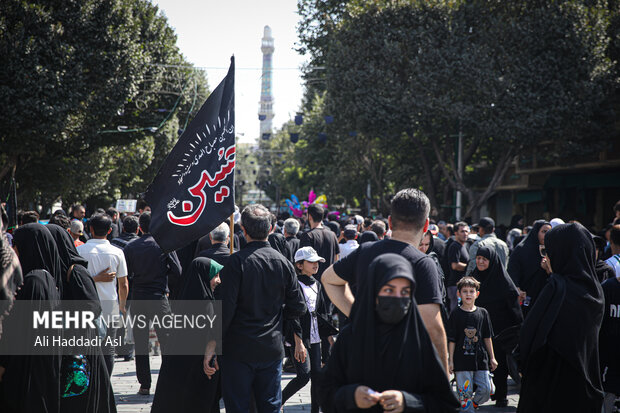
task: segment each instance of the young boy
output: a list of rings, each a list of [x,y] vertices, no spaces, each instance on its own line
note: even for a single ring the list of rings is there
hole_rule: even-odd
[[[457,295],[461,300],[461,306],[454,309],[449,318],[448,323],[447,336],[449,344],[449,368],[455,375],[458,394],[463,412],[472,412],[488,400],[493,391],[489,370],[493,371],[497,366],[493,351],[492,340],[493,333],[489,315],[486,310],[475,306],[475,301],[479,294],[480,283],[472,277],[463,277],[457,284]],[[474,385],[478,387],[474,396]]]

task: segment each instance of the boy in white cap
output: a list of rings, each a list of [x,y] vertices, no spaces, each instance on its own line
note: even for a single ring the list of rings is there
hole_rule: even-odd
[[[338,332],[329,324],[327,306],[322,297],[320,284],[313,276],[318,273],[319,262],[325,262],[324,258],[320,257],[313,247],[301,247],[295,254],[294,260],[299,284],[303,293],[308,311],[301,318],[288,321],[286,338],[288,343],[294,343],[294,347],[289,346],[287,349],[296,369],[297,375],[282,391],[282,405],[298,391],[304,387],[311,378],[311,413],[319,413],[319,407],[317,394],[318,386],[318,374],[321,369],[321,339],[321,335],[328,335],[331,339],[331,335]]]

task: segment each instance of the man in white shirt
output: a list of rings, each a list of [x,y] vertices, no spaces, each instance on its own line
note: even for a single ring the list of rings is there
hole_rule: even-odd
[[[90,218],[90,228],[91,238],[85,244],[78,247],[78,253],[88,261],[88,270],[94,280],[102,307],[103,317],[109,320],[106,336],[101,343],[109,375],[111,376],[114,362],[114,340],[116,336],[116,331],[111,324],[113,316],[118,316],[119,307],[124,314],[128,291],[127,268],[125,258],[122,250],[112,245],[106,238],[111,231],[112,222],[110,217],[105,214],[97,214]],[[99,273],[107,270],[107,273]]]
[[[611,229],[609,239],[612,256],[605,262],[613,268],[614,268],[616,277],[620,279],[620,225],[614,225]]]
[[[340,257],[341,259],[347,256],[353,251],[359,247],[359,245],[356,239],[358,235],[356,225],[346,225],[344,230],[343,235],[346,240],[345,244],[339,244],[340,252]]]

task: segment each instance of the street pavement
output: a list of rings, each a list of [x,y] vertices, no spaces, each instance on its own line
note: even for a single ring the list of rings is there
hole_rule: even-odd
[[[153,398],[153,393],[148,396],[137,395],[139,387],[136,376],[134,361],[126,362],[121,359],[117,358],[114,367],[112,381],[118,412],[150,412],[151,405]],[[309,412],[310,408],[310,383],[288,400],[284,408],[285,413],[294,413]],[[518,390],[510,378],[509,380],[509,406],[505,408],[495,408],[494,402],[490,401],[480,407],[479,412],[494,412],[498,413],[515,412],[518,401]],[[161,363],[161,358],[158,356],[151,356],[150,361],[152,377],[152,392],[154,392]],[[295,375],[284,372],[282,383],[283,388]],[[225,412],[221,403],[221,413]]]

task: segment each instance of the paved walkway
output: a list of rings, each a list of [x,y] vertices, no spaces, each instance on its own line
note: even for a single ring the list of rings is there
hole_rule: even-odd
[[[139,384],[136,377],[134,361],[126,362],[121,359],[116,359],[113,374],[112,381],[118,412],[150,412],[151,405],[153,398],[153,394],[146,396],[138,395]],[[284,407],[286,413],[294,413],[309,412],[310,408],[310,385],[308,384],[299,392],[289,399]],[[494,412],[498,413],[515,412],[518,401],[518,393],[512,381],[509,381],[509,407],[500,409],[494,407],[494,402],[491,401],[480,407],[479,412]],[[153,384],[152,391],[154,391],[161,362],[160,356],[151,356],[150,360]],[[283,387],[295,376],[291,374],[284,373],[282,383]],[[221,404],[221,412],[224,413],[223,404]]]

